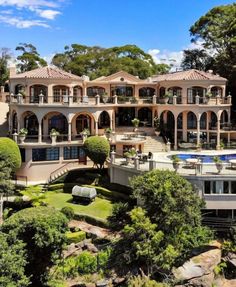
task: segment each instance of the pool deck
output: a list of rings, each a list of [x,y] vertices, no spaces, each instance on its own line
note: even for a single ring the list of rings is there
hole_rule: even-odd
[[[153,169],[167,169],[173,171],[175,170],[171,159],[171,155],[185,154],[204,155],[215,156],[232,154],[236,154],[235,150],[223,150],[215,151],[203,151],[199,152],[193,151],[186,152],[180,151],[162,152],[153,154],[153,159],[148,161],[144,163],[139,163],[138,166],[134,164],[134,160],[132,160],[130,164],[126,164],[126,159],[120,159],[116,158],[113,164],[121,166],[123,168],[132,169],[136,169],[141,172],[145,172],[149,171]],[[231,163],[227,161],[222,163],[223,167],[219,173],[215,163],[205,163],[191,164],[185,161],[181,161],[177,170],[178,174],[188,177],[194,176],[205,177],[222,177],[229,178],[236,176],[236,168],[232,167]]]

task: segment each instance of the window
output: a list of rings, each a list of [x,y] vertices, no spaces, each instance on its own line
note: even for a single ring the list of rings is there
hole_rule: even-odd
[[[209,181],[205,181],[204,184],[204,193],[206,194],[210,194],[211,192],[211,182]]]
[[[224,181],[223,184],[223,192],[224,194],[228,194],[229,192],[229,182],[228,181]]]
[[[25,149],[21,148],[20,149],[21,158],[22,162],[25,162]]]
[[[232,181],[231,184],[231,192],[232,194],[236,194],[236,181]]]
[[[59,160],[59,148],[55,148],[57,147],[53,148],[46,148],[32,149],[32,160],[33,162],[40,161],[50,161]]]
[[[78,159],[79,155],[79,148],[78,146],[74,146],[72,147],[64,147],[63,154],[64,160],[73,159]]]

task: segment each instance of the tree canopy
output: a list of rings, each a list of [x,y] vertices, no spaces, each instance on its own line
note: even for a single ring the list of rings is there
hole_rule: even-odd
[[[0,51],[0,86],[4,86],[9,77],[9,73],[7,65],[8,65],[8,61],[10,60],[11,56],[10,49],[6,48],[1,48]]]
[[[66,45],[64,53],[59,53],[54,56],[52,60],[53,64],[67,71],[70,71],[78,76],[87,75],[92,79],[102,76],[106,76],[119,71],[122,70],[144,79],[156,73],[166,73],[169,69],[169,65],[159,65],[155,64],[151,56],[135,45],[128,45],[108,48],[104,48],[97,46],[91,46],[93,47],[77,44],[72,44],[70,47]]]
[[[208,54],[206,50],[202,49],[190,49],[188,50],[184,50],[183,59],[181,65],[181,66],[184,70],[195,69],[205,71],[207,71],[213,68],[214,60],[214,58]]]
[[[215,7],[208,12],[197,21],[191,26],[190,30],[192,37],[192,41],[195,42],[199,40],[203,40],[203,48],[210,49],[212,54],[214,54],[215,62],[215,71],[221,75],[229,79],[232,85],[236,75],[236,11],[236,3],[231,3],[233,4],[219,6]]]
[[[65,233],[67,230],[67,219],[62,213],[52,208],[46,207],[35,207],[24,209],[14,214],[5,221],[1,227],[1,231],[9,236],[10,240],[9,244],[14,244],[15,241],[20,240],[25,244],[25,248],[27,264],[25,268],[25,272],[26,276],[32,276],[31,278],[32,286],[45,286],[43,281],[46,279],[47,275],[48,267],[52,266],[54,260],[60,256],[62,251],[63,245],[66,240]]]
[[[24,72],[32,70],[37,68],[42,67],[47,65],[47,63],[44,59],[40,57],[39,53],[37,51],[36,47],[31,44],[25,43],[20,43],[19,46],[16,47],[16,51],[18,51],[22,53],[22,54],[17,57],[17,59],[19,62],[17,65],[21,72]]]
[[[86,154],[94,163],[96,165],[101,169],[103,168],[104,163],[109,155],[110,150],[110,146],[108,141],[106,138],[98,136],[90,136],[84,143],[84,149]]]
[[[122,266],[125,264],[133,266],[137,266],[141,268],[150,275],[160,272],[167,274],[171,272],[171,268],[176,264],[178,264],[188,256],[192,249],[208,242],[212,235],[208,228],[201,226],[201,209],[204,205],[203,201],[198,196],[189,182],[174,172],[164,170],[154,170],[143,175],[135,177],[131,180],[131,186],[133,190],[133,196],[142,207],[134,207],[129,213],[129,218],[122,231],[122,239],[118,242],[114,257],[121,261]]]

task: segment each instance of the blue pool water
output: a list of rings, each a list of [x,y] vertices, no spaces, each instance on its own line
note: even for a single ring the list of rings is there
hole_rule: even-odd
[[[213,159],[214,156],[205,155],[193,154],[178,154],[178,157],[182,160],[184,161],[185,160],[189,158],[193,158],[193,159],[197,158],[199,159],[204,163],[210,163],[214,162]],[[226,162],[231,159],[236,159],[236,154],[228,154],[226,155],[219,155],[219,157],[222,161],[226,161]]]

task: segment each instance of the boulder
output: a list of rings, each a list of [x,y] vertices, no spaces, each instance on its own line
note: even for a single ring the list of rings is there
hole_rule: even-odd
[[[213,270],[221,261],[221,249],[217,248],[211,246],[209,250],[202,253],[198,255],[193,257],[181,266],[173,269],[173,273],[175,278],[178,282],[185,283],[184,286],[208,287],[211,287],[214,279],[214,274]]]

